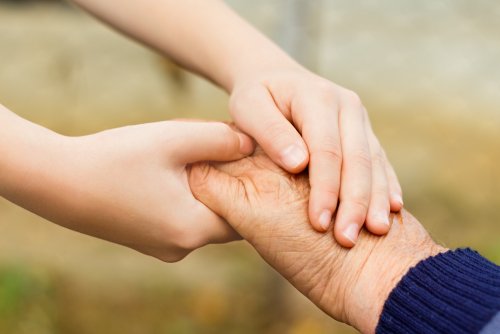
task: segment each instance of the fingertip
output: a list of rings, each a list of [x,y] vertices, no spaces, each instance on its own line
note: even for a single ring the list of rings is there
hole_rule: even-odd
[[[378,235],[383,235],[387,234],[390,229],[390,226],[389,213],[383,212],[379,212],[381,213],[377,213],[369,215],[368,215],[366,223],[366,228],[372,233]]]
[[[206,162],[197,162],[188,165],[186,170],[191,191],[195,196],[197,191],[202,185],[206,184],[208,174],[210,169],[210,165]]]
[[[397,193],[393,193],[390,197],[390,207],[392,212],[398,212],[402,210],[404,206],[404,203],[401,195]]]
[[[352,222],[354,223],[350,223],[342,229],[334,229],[334,236],[338,243],[342,246],[346,248],[350,248],[354,247],[358,239],[360,228],[359,224]]]
[[[239,139],[239,150],[242,155],[246,156],[251,155],[254,151],[256,146],[254,140],[249,136],[241,132],[236,132]]]
[[[318,214],[311,214],[310,212],[310,216],[311,224],[315,230],[322,233],[327,232],[330,227],[332,220],[332,211],[328,210],[329,209],[324,209]]]
[[[390,163],[386,163],[386,170],[387,176],[389,183],[390,204],[390,208],[392,212],[398,212],[404,208],[404,202],[402,196],[402,190],[400,185],[396,174],[394,169]]]
[[[323,210],[319,216],[318,220],[320,227],[323,231],[327,231],[329,229],[332,219],[332,213],[330,210],[326,209],[324,210]]]
[[[339,244],[349,248],[354,246],[357,242],[360,231],[366,220],[368,208],[356,201],[347,201],[345,200],[340,202],[336,218],[334,229],[334,235]]]
[[[338,193],[339,192],[329,191],[322,187],[312,186],[310,191],[308,212],[311,223],[315,230],[319,232],[325,232],[329,230],[332,224],[333,220],[333,216],[337,207]]]

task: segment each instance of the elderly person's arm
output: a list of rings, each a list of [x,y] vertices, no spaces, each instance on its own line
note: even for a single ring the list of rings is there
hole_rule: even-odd
[[[436,244],[417,220],[406,211],[392,217],[390,231],[385,237],[379,237],[363,232],[357,245],[351,250],[340,247],[330,234],[317,233],[308,225],[307,208],[309,185],[307,175],[292,176],[286,173],[271,162],[262,152],[258,151],[253,157],[227,164],[194,164],[190,173],[190,185],[195,196],[230,223],[240,235],[250,242],[264,259],[313,302],[332,317],[353,326],[364,333],[476,333],[483,329],[498,327],[493,319],[500,308],[500,268],[469,249],[450,251]]]

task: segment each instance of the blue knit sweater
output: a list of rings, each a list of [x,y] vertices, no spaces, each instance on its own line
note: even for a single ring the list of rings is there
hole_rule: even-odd
[[[376,333],[449,333],[458,334],[463,333],[500,334],[500,267],[487,260],[471,249],[460,249],[436,255],[420,262],[407,273],[390,294],[384,306],[377,328]]]

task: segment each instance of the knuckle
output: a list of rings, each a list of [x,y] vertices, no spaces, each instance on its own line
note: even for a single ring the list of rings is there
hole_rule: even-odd
[[[340,190],[339,186],[337,182],[333,182],[335,183],[322,183],[318,188],[318,192],[320,193],[321,197],[325,197],[329,199],[333,199],[336,200],[339,198]]]
[[[382,151],[382,150],[378,149],[374,154],[373,153],[371,158],[373,164],[378,164],[383,166],[385,163],[385,157]]]
[[[319,91],[326,92],[330,93],[336,91],[336,86],[331,82],[325,79],[321,79],[317,81],[316,86]]]
[[[359,150],[355,152],[354,152],[349,155],[349,161],[350,159],[353,163],[366,169],[371,169],[372,167],[372,159],[369,153],[365,150]]]
[[[377,199],[381,200],[385,202],[388,202],[389,200],[388,190],[386,186],[384,185],[378,185],[378,186],[373,188],[372,191],[372,197],[379,198]]]
[[[337,87],[336,89],[335,85],[330,82],[326,80],[320,80],[317,84],[315,89],[317,94],[318,94],[320,99],[324,101],[333,102],[336,98],[338,94]]]
[[[331,162],[333,161],[335,165],[341,165],[342,161],[342,154],[341,150],[338,146],[336,147],[327,147],[319,150],[315,150],[311,151],[311,159],[314,160],[323,159],[327,160]]]
[[[362,210],[360,211],[366,212],[368,211],[369,203],[369,198],[368,194],[357,192],[347,199],[347,202],[351,204],[354,208],[358,208]]]
[[[356,109],[361,109],[361,108],[363,105],[361,99],[357,93],[353,91],[349,90],[344,90],[342,94],[342,98],[344,102],[359,108]]]
[[[342,149],[340,143],[338,139],[332,136],[324,136],[318,141],[321,144],[311,144],[311,155],[314,155],[318,157],[323,157],[325,156],[334,160],[341,161],[342,159]]]

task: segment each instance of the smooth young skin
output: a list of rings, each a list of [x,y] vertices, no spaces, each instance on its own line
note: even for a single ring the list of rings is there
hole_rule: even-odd
[[[294,286],[320,308],[335,319],[351,325],[364,333],[374,332],[385,301],[390,292],[408,270],[421,260],[446,250],[434,243],[419,222],[406,211],[392,217],[392,225],[388,234],[382,238],[362,231],[357,246],[351,250],[341,247],[330,234],[319,233],[307,227],[308,216],[307,210],[310,187],[307,176],[303,174],[295,176],[288,174],[274,163],[259,149],[253,156],[236,162],[216,164],[201,163],[193,165],[188,179],[194,195],[209,207],[226,219],[241,236],[253,245],[259,254]]]
[[[368,230],[377,234],[385,234],[389,229],[388,219],[390,210],[399,211],[402,207],[401,188],[394,172],[372,130],[365,108],[356,94],[312,73],[294,61],[272,42],[240,18],[220,0],[74,0],[74,2],[119,30],[169,56],[186,68],[204,76],[230,93],[230,112],[237,126],[255,139],[276,164],[293,173],[300,172],[309,164],[311,190],[308,212],[313,227],[318,231],[327,231],[339,202],[334,234],[339,243],[347,247],[354,246],[359,231],[366,220]]]
[[[222,123],[183,122],[173,121],[131,126],[107,131],[84,137],[65,137],[23,120],[0,106],[0,157],[0,196],[54,222],[71,229],[130,247],[144,253],[169,262],[180,260],[191,251],[209,243],[222,243],[240,238],[228,224],[192,196],[187,180],[186,165],[198,161],[240,159],[254,150],[253,141],[247,136]]]

